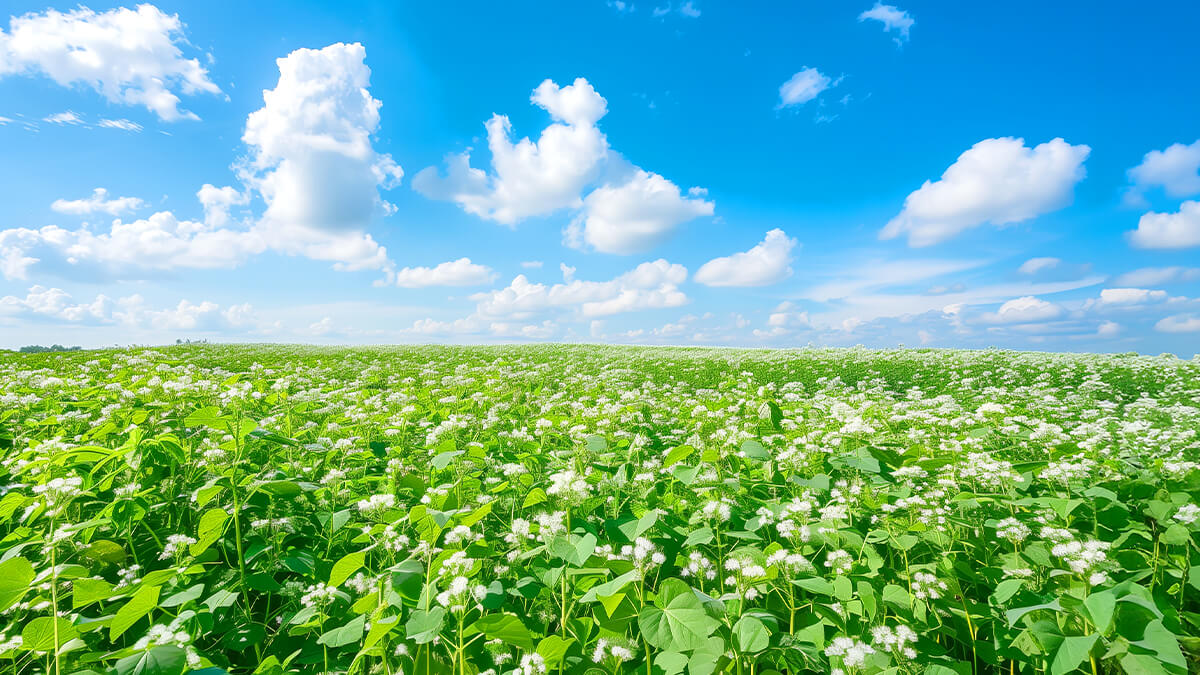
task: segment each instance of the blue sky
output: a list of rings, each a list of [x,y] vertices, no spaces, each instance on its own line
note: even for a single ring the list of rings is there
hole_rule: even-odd
[[[7,3],[0,27],[0,347],[53,342],[87,345],[208,340],[355,343],[557,340],[660,344],[931,346],[1194,353],[1200,340],[1200,91],[1195,73],[1200,48],[1185,32],[1200,16],[1192,3],[1066,5],[946,3],[762,2],[617,2],[567,3],[158,3],[154,5]]]

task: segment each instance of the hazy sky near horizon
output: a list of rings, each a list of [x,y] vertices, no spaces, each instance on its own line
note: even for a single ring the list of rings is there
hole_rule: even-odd
[[[338,343],[552,341],[770,346],[859,344],[1196,354],[1200,338],[1200,44],[1189,35],[1200,14],[1196,3],[1069,3],[815,2],[637,2],[187,2],[54,4],[15,0],[0,23],[0,348],[51,342],[89,346],[195,340]]]

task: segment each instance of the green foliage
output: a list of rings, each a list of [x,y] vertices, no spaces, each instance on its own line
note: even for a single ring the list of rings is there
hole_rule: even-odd
[[[1200,506],[1200,362],[1142,357],[939,351],[654,349],[559,346],[334,349],[183,344],[168,348],[0,356],[0,670],[19,674],[216,675],[532,672],[617,674],[818,673],[933,675],[1200,672]]]

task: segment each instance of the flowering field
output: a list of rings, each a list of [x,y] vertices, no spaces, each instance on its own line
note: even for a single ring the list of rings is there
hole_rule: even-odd
[[[803,673],[1171,673],[1200,671],[1200,506],[1200,362],[1162,358],[1000,352],[824,350],[768,351],[599,347],[358,348],[184,346],[0,358],[0,672],[171,675],[186,673]]]

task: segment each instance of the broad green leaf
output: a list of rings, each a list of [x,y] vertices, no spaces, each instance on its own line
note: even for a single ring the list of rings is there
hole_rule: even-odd
[[[55,649],[56,645],[60,647],[70,640],[74,639],[78,634],[77,630],[70,620],[62,617],[37,617],[26,623],[21,632],[23,649],[36,652],[51,652]]]
[[[435,607],[427,611],[423,610],[413,611],[405,626],[407,638],[417,644],[423,644],[433,641],[438,635],[444,623],[445,610],[440,607]]]
[[[318,639],[318,643],[333,648],[345,646],[360,641],[363,636],[366,619],[366,615],[358,615],[345,624],[324,633]]]
[[[468,630],[469,633],[481,632],[489,639],[497,639],[526,651],[532,650],[534,646],[533,638],[528,629],[515,614],[488,614],[482,617],[471,625]]]
[[[770,637],[769,633],[763,622],[753,616],[745,615],[740,618],[733,628],[739,649],[742,653],[753,654],[761,651],[769,647]]]
[[[660,584],[659,593],[654,606],[644,606],[638,616],[638,624],[645,639],[653,646],[661,650],[686,651],[705,646],[707,637],[719,627],[719,623],[707,614],[689,585],[679,579],[670,579]]]
[[[366,557],[366,553],[362,551],[356,551],[348,554],[344,556],[335,563],[330,573],[328,584],[329,586],[338,587],[365,564]]]
[[[1063,675],[1074,671],[1086,660],[1092,647],[1100,636],[1094,634],[1086,636],[1078,636],[1066,637],[1059,646],[1051,663],[1050,671],[1051,675]]]
[[[142,585],[127,603],[118,610],[110,625],[109,637],[110,641],[114,640],[157,607],[161,586],[150,586]]]
[[[187,663],[186,654],[183,649],[175,646],[156,646],[148,650],[119,660],[115,665],[115,675],[181,675],[187,671]]]
[[[30,585],[36,575],[31,563],[23,557],[12,557],[0,563],[0,611],[8,608],[21,599],[30,589]]]

